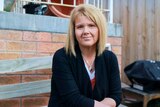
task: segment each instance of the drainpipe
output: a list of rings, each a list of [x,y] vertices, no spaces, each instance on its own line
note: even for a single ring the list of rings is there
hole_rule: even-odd
[[[4,9],[4,0],[0,0],[0,11],[3,11]]]

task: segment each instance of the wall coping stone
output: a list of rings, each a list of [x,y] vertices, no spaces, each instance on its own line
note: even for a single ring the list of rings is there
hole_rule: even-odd
[[[42,32],[60,33],[67,33],[68,29],[69,18],[63,18],[51,16],[36,15],[30,14],[23,14],[19,13],[7,12],[0,11],[0,29],[13,30],[31,31]],[[117,23],[108,23],[108,36],[112,36],[121,37],[123,36],[123,32],[122,25]]]

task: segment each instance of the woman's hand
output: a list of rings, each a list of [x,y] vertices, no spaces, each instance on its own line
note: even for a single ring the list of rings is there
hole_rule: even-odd
[[[106,98],[102,100],[101,103],[102,103],[109,106],[110,107],[116,107],[116,102],[111,98]]]
[[[101,102],[95,100],[94,107],[112,107]]]

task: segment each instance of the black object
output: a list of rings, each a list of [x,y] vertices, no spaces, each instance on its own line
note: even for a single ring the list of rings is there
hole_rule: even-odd
[[[156,99],[149,101],[149,103],[147,105],[147,107],[160,107],[160,99]]]
[[[128,78],[131,82],[132,83],[132,87],[136,88],[134,87],[135,83],[137,87],[138,84],[138,86],[142,86],[141,90],[145,91],[160,90],[160,61],[146,60],[140,60],[136,61],[132,63],[125,67],[124,71]]]
[[[44,15],[45,14],[47,10],[47,6],[45,5],[41,5],[35,8],[35,14],[40,15]]]
[[[44,15],[47,9],[47,6],[46,5],[38,4],[36,4],[31,2],[23,6],[24,10],[25,8],[26,13],[31,14],[33,14]]]

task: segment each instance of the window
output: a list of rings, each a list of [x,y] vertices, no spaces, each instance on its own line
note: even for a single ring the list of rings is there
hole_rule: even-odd
[[[53,8],[52,11],[53,11],[52,14],[48,13],[49,15],[53,15],[58,16],[59,14],[59,17],[65,17],[69,16],[70,11],[77,5],[81,3],[91,4],[94,5],[103,11],[104,15],[105,15],[107,20],[109,23],[113,23],[113,0],[56,0],[56,3],[55,0],[16,0],[15,5],[13,11],[16,12],[21,13],[25,13],[23,6],[29,3],[39,4],[48,6],[49,9]],[[37,13],[36,11],[35,14]],[[53,1],[55,2],[52,2]],[[58,13],[55,13],[56,12]]]
[[[86,4],[90,4],[94,5],[100,9],[102,10],[106,17],[109,23],[113,23],[113,0],[86,0]]]

